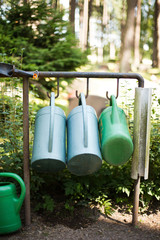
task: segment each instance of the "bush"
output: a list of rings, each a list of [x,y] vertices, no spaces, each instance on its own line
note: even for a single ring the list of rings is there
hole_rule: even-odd
[[[94,174],[88,176],[78,177],[73,175],[66,169],[56,174],[49,174],[37,173],[31,170],[31,193],[32,201],[36,203],[36,209],[43,209],[46,211],[54,211],[56,204],[59,204],[59,198],[62,201],[66,210],[73,211],[75,206],[79,205],[98,204],[104,207],[105,214],[109,214],[112,212],[111,203],[118,204],[126,204],[130,207],[133,200],[133,181],[130,176],[131,166],[131,158],[125,165],[117,167],[109,165],[105,162],[103,162],[101,169]],[[22,113],[22,103],[20,95],[15,95],[14,99],[3,94],[0,101],[0,138],[0,165],[1,171],[7,171],[14,172],[22,176],[23,174],[23,151],[22,144],[23,146]],[[140,206],[143,208],[160,199],[160,148],[159,144],[160,140],[159,127],[160,121],[160,117],[159,113],[155,113],[154,109],[158,110],[158,106],[153,107],[152,118],[151,144],[150,157],[150,166],[149,179],[146,181],[142,180],[140,192]],[[30,104],[30,153],[32,150],[35,114],[39,106]],[[158,100],[154,100],[158,105]],[[132,127],[130,129],[132,132]]]
[[[75,71],[79,67],[83,65],[87,62],[87,52],[82,52],[74,35],[68,22],[63,20],[65,12],[56,10],[44,1],[29,1],[23,4],[19,4],[19,0],[15,0],[11,1],[5,1],[5,7],[0,7],[0,43],[1,41],[0,50],[0,62],[7,62],[15,65],[19,69],[30,71]],[[30,87],[37,95],[37,97],[44,99],[46,98],[46,90],[51,91],[55,86],[55,81],[48,79],[39,79],[34,82],[33,78],[30,82]],[[71,82],[72,78],[67,81]]]

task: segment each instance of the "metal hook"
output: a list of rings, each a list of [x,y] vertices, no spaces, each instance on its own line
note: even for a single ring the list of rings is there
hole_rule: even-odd
[[[117,78],[117,87],[116,100],[118,98],[119,94],[119,78]],[[106,96],[108,100],[112,100],[111,99],[108,95],[108,90],[106,93]]]
[[[57,96],[56,94],[55,98],[58,98],[59,94],[59,77],[57,77]],[[51,98],[48,92],[47,93],[48,98]]]
[[[89,94],[89,78],[87,78],[87,86],[85,98],[87,98]],[[77,91],[76,89],[76,97],[79,99],[78,89]]]

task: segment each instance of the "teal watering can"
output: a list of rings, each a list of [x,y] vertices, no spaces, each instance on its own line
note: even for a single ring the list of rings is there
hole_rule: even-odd
[[[39,110],[36,116],[35,124],[35,128],[33,148],[31,164],[34,169],[41,172],[56,172],[65,168],[66,160],[66,149],[65,145],[66,145],[65,139],[66,119],[64,111],[60,108],[56,106],[55,105],[55,94],[51,92],[51,106],[48,106],[43,108]]]
[[[20,197],[19,198],[17,197],[15,184],[14,184],[10,182],[0,182],[0,234],[5,234],[10,233],[16,231],[21,228],[20,210],[24,199],[26,190],[25,185],[23,181],[17,174],[11,173],[0,173],[0,178],[3,177],[9,177],[13,178],[19,182],[21,189]]]
[[[80,98],[79,106],[73,109],[68,116],[67,121],[67,166],[70,172],[76,175],[81,176],[91,174],[97,171],[101,166],[102,162],[99,143],[98,122],[95,110],[90,106],[86,105],[85,97],[83,93],[81,93]]]
[[[99,120],[99,127],[101,143],[101,149],[102,155],[104,160],[111,164],[115,165],[119,165],[123,164],[129,159],[133,152],[133,143],[130,135],[129,132],[126,119],[126,116],[124,112],[121,108],[117,107],[115,96],[112,95],[110,104],[111,106],[105,109],[101,114]]]

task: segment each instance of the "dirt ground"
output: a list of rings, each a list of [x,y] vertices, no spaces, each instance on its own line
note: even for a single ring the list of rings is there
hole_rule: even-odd
[[[14,233],[8,235],[0,236],[0,239],[5,240],[19,240],[23,239],[34,240],[36,239],[41,240],[56,240],[60,239],[71,240],[104,240],[102,239],[109,240],[150,240],[160,240],[160,209],[148,214],[139,215],[139,221],[137,226],[132,226],[132,214],[126,213],[119,208],[115,210],[113,214],[109,217],[107,217],[103,214],[96,208],[91,209],[89,208],[77,208],[75,212],[71,215],[65,213],[60,215],[56,214],[45,216],[42,214],[38,214],[32,213],[32,224],[27,227],[22,226],[22,229]]]

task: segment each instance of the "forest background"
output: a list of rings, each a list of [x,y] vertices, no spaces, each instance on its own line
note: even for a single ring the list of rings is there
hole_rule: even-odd
[[[126,0],[110,1],[102,0],[41,1],[18,0],[8,1],[0,1],[0,61],[13,64],[20,69],[33,71],[37,70],[42,71],[73,71],[82,70],[87,68],[96,69],[100,66],[104,66],[107,71],[118,72],[127,72],[131,71],[140,73],[148,80],[159,84],[160,74],[160,0]],[[76,205],[96,204],[103,205],[106,213],[111,213],[111,204],[125,204],[130,211],[133,200],[133,181],[130,177],[131,159],[128,163],[119,167],[114,167],[104,162],[101,169],[93,175],[84,177],[77,177],[69,173],[67,169],[57,174],[48,175],[38,174],[31,169],[31,193],[33,205],[38,202],[35,206],[36,210],[42,209],[53,212],[61,199],[65,211],[73,211]],[[22,115],[22,90],[21,79],[7,79],[3,78],[0,83],[1,94],[0,101],[0,170],[15,172],[23,177],[23,141],[22,130],[23,126]],[[141,211],[144,211],[160,200],[160,148],[159,143],[160,137],[159,133],[160,113],[159,109],[160,99],[153,91],[152,124],[149,180],[141,182],[140,201]],[[38,109],[48,104],[47,91],[54,91],[55,87],[54,79],[43,78],[38,80],[30,79],[30,154],[32,151],[35,115]],[[132,109],[128,114],[128,119],[131,135],[133,130],[133,111],[134,102],[128,99],[124,107]],[[60,83],[60,90],[65,93],[67,88],[73,81],[62,79]],[[67,113],[67,106],[62,105],[62,107]]]

